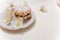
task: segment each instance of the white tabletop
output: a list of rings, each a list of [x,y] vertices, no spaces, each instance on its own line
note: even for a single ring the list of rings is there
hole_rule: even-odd
[[[60,35],[59,37],[60,33],[59,35],[60,31],[59,33],[60,27],[59,28],[60,24],[59,26],[60,22],[59,24],[60,20],[59,22],[60,18],[60,9],[57,5],[57,3],[56,5],[57,0],[26,0],[33,11],[34,11],[36,21],[35,19],[35,21],[32,25],[27,28],[21,30],[15,31],[11,32],[13,31],[9,31],[1,28],[0,31],[0,40],[59,40],[60,38],[59,39]],[[0,13],[2,13],[6,7],[6,6],[8,2],[7,0],[0,0]],[[39,8],[43,5],[46,7],[47,11],[47,13],[41,13],[39,10]],[[20,2],[22,1],[24,0],[20,0]]]

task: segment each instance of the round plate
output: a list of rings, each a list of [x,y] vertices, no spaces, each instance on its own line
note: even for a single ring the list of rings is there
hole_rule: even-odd
[[[0,14],[0,26],[6,29],[11,30],[17,30],[22,28],[26,28],[27,27],[33,23],[35,19],[35,17],[32,11],[31,17],[32,18],[27,21],[22,23],[22,25],[16,28],[13,28],[13,27],[9,25],[9,26],[3,23],[5,22],[3,22],[6,12],[4,12]]]

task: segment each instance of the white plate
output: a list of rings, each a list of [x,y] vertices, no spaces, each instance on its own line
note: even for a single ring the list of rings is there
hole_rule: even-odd
[[[35,19],[33,12],[32,12],[31,17],[32,18],[27,21],[23,23],[22,24],[22,25],[16,28],[13,28],[13,27],[9,25],[9,26],[5,24],[4,25],[3,19],[4,21],[5,13],[7,12],[4,12],[0,14],[0,26],[6,29],[13,30],[17,30],[22,28],[26,28],[27,27],[33,23]]]

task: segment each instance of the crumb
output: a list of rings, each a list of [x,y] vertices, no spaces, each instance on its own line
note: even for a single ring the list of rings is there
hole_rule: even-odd
[[[57,4],[60,8],[60,4],[58,3]]]
[[[41,6],[40,11],[43,12],[47,12],[46,8],[43,6]]]
[[[20,22],[18,20],[16,23],[16,26],[20,26]]]

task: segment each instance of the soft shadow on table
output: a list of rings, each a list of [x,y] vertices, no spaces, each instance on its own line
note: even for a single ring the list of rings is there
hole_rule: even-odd
[[[15,30],[8,30],[1,27],[1,29],[5,32],[9,34],[22,34],[29,31],[30,30],[34,27],[35,21],[31,24],[31,25],[25,28],[24,28],[17,30],[13,31]]]

